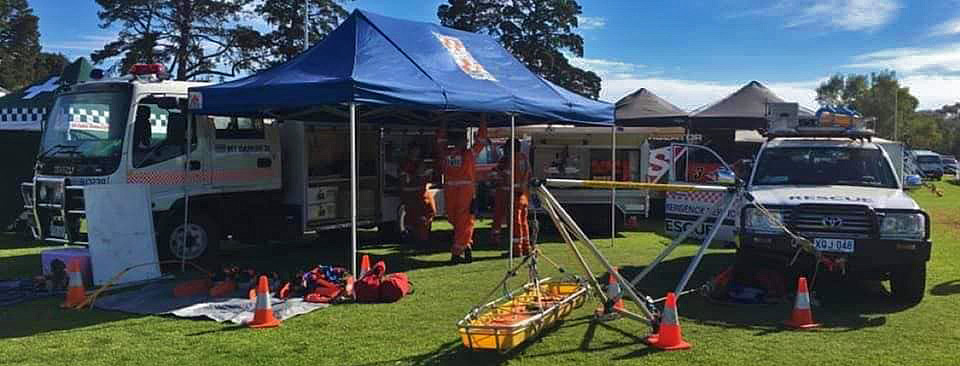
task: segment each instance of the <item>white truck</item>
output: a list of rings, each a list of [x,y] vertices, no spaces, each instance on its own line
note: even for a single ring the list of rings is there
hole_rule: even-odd
[[[96,184],[148,184],[161,257],[194,259],[216,253],[220,239],[250,240],[289,239],[329,229],[349,227],[349,163],[347,147],[348,132],[344,124],[194,115],[188,125],[187,105],[188,89],[203,83],[164,80],[162,65],[135,65],[128,77],[79,83],[58,96],[45,124],[33,181],[20,186],[26,207],[33,214],[35,237],[46,241],[74,244],[88,244],[83,187]],[[359,225],[367,227],[382,225],[395,229],[400,205],[399,192],[391,189],[384,167],[399,154],[387,151],[419,139],[432,148],[433,138],[422,133],[388,132],[380,128],[360,126],[359,137]],[[192,137],[189,152],[185,150],[187,131]],[[189,223],[184,224],[184,205],[189,208]]]
[[[931,258],[930,217],[904,191],[902,179],[902,145],[896,142],[873,140],[871,131],[860,129],[791,128],[771,129],[751,168],[745,189],[756,202],[765,207],[790,230],[812,241],[817,251],[822,255],[821,264],[849,277],[871,279],[890,279],[893,297],[905,303],[918,303],[924,296],[926,276],[926,262]],[[781,227],[753,204],[745,203],[739,212],[739,262],[773,264],[780,268],[791,262],[798,251]],[[794,265],[801,270],[812,269],[817,260],[814,256],[801,254]]]

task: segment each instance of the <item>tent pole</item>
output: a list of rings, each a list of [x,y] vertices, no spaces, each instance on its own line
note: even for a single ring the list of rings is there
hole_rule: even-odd
[[[611,181],[616,181],[617,166],[616,151],[616,132],[617,128],[615,122],[611,128]],[[611,188],[611,238],[610,243],[612,248],[614,246],[616,233],[616,188]]]
[[[190,178],[189,168],[191,156],[191,144],[193,129],[190,120],[193,118],[192,113],[189,113],[186,120],[187,126],[187,130],[185,144],[185,159],[183,167],[183,176],[184,214],[182,246],[180,251],[181,267],[181,272],[185,271],[185,254],[187,243],[187,239],[189,216],[189,187],[191,179]],[[207,243],[209,246],[209,237]]]
[[[350,157],[351,209],[351,260],[350,268],[355,278],[359,275],[357,269],[357,243],[358,207],[357,186],[358,182],[357,171],[357,126],[356,103],[350,103]]]
[[[515,181],[514,177],[515,173],[516,153],[515,114],[510,114],[511,127],[510,152],[511,161],[510,164],[510,179],[509,177],[510,192],[509,203],[510,201],[509,230],[509,258],[508,265],[511,269],[513,265],[514,249],[514,244],[515,199]]]

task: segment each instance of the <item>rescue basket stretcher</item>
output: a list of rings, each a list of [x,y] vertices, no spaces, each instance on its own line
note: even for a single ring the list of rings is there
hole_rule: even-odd
[[[554,281],[547,278],[540,281],[539,292],[535,284],[529,283],[514,291],[473,310],[457,323],[459,334],[465,347],[474,350],[495,350],[501,352],[506,352],[528,340],[536,337],[545,329],[557,323],[586,302],[588,288],[585,282],[568,280]]]

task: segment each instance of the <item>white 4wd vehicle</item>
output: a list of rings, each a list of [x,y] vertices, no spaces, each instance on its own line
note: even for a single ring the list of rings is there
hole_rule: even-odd
[[[881,145],[862,138],[822,137],[771,138],[762,147],[758,154],[746,189],[756,202],[767,208],[792,231],[812,241],[827,263],[848,276],[871,279],[890,279],[892,293],[897,300],[908,303],[917,303],[925,296],[926,264],[930,257],[931,249],[929,216],[905,192],[888,154]],[[746,204],[740,212],[740,260],[750,263],[790,263],[798,250],[781,228],[751,204]],[[800,254],[795,265],[800,269],[813,268],[814,255]]]

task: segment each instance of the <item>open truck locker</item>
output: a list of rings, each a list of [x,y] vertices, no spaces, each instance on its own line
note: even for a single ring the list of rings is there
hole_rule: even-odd
[[[613,131],[609,128],[558,126],[525,126],[517,129],[517,135],[526,137],[534,177],[538,179],[548,179],[611,180]],[[648,217],[649,192],[641,190],[630,190],[618,191],[577,188],[560,188],[553,191],[554,196],[565,206],[577,209],[572,211],[585,230],[595,233],[610,233],[612,219],[616,224],[615,228],[619,230],[630,216],[639,219]],[[618,181],[644,181],[647,172],[649,149],[645,139],[656,129],[639,127],[617,128],[615,152],[616,156],[615,170]],[[542,208],[538,207],[534,210],[541,215],[546,215]],[[611,201],[615,203],[611,212]]]

